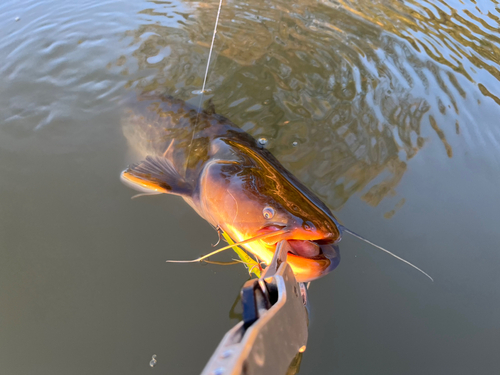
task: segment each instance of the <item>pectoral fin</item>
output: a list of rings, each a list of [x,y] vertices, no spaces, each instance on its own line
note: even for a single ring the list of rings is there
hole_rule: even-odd
[[[131,166],[121,174],[121,180],[127,185],[143,193],[162,193],[186,196],[190,196],[193,190],[190,184],[186,182],[184,178],[180,176],[168,159],[160,156],[147,156],[145,160]]]

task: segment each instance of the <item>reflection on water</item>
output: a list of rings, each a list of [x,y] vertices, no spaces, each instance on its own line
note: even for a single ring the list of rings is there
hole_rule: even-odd
[[[500,138],[499,0],[351,0],[256,1],[224,0],[208,83],[215,109],[257,138],[267,139],[266,146],[299,178],[327,201],[332,210],[344,207],[339,215],[366,235],[422,266],[437,278],[431,287],[374,253],[345,238],[344,266],[312,286],[313,309],[309,345],[302,364],[306,373],[446,374],[451,373],[492,374],[499,370],[498,345],[500,294],[498,238]],[[245,275],[239,269],[216,267],[165,267],[165,258],[195,257],[207,251],[213,233],[176,197],[151,197],[130,201],[130,191],[117,180],[126,152],[117,103],[131,92],[158,89],[198,105],[194,91],[201,89],[218,2],[122,0],[5,0],[0,2],[2,37],[0,41],[0,297],[0,362],[3,373],[99,374],[155,372],[182,374],[199,373],[226,329],[235,324],[226,315]],[[153,371],[147,364],[154,352],[160,358]],[[384,212],[390,223],[378,222]]]
[[[149,363],[150,367],[155,367],[157,363],[156,355],[153,355],[152,358]]]
[[[396,195],[395,189],[407,169],[407,162],[423,148],[429,138],[423,135],[422,127],[434,130],[434,137],[443,143],[443,156],[453,157],[453,150],[447,138],[458,135],[460,110],[467,93],[456,77],[460,75],[475,83],[476,69],[484,68],[496,76],[497,38],[486,21],[478,22],[477,15],[487,10],[462,5],[456,11],[445,4],[385,2],[303,1],[292,5],[285,1],[260,1],[223,3],[208,82],[216,110],[253,135],[268,137],[270,148],[284,164],[317,193],[334,209],[338,209],[355,193],[362,192],[362,199],[372,205],[378,205],[384,197]],[[177,3],[153,1],[150,9],[141,12],[150,16],[151,21],[130,32],[135,50],[132,54],[143,71],[153,69],[155,73],[143,78],[130,80],[127,86],[145,91],[158,88],[184,99],[192,98],[192,92],[201,87],[218,5],[218,1]],[[495,86],[488,88],[483,82],[479,87],[483,94],[494,98]],[[177,25],[163,25],[163,19],[177,17]],[[116,65],[123,64],[123,56]]]

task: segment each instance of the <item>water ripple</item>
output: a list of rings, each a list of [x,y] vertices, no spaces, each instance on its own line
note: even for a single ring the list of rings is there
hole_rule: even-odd
[[[316,191],[335,209],[340,207],[354,194],[359,192],[368,203],[376,205],[385,197],[393,195],[411,160],[424,148],[439,149],[441,164],[461,153],[489,148],[491,161],[500,162],[497,148],[499,137],[495,119],[500,116],[499,7],[495,1],[472,3],[433,1],[360,1],[338,0],[304,1],[292,4],[283,1],[257,0],[252,2],[234,1],[223,5],[208,82],[216,109],[256,137],[265,137],[271,150],[302,180]],[[124,89],[141,91],[159,89],[186,100],[193,99],[193,92],[201,88],[217,9],[219,1],[144,1],[124,5],[118,1],[69,3],[56,0],[38,1],[32,0],[20,7],[13,1],[0,4],[0,10],[13,21],[6,25],[7,37],[0,40],[0,50],[6,58],[1,68],[0,106],[4,122],[3,131],[36,123],[31,129],[43,129],[55,121],[70,117],[88,118],[110,106],[110,102],[124,94]]]
[[[109,62],[115,60],[119,52],[110,48],[110,43],[116,43],[123,38],[123,34],[126,30],[125,14],[117,12],[119,5],[117,1],[69,3],[60,1],[35,1],[25,2],[22,7],[14,1],[2,3],[0,10],[14,21],[14,14],[20,17],[19,21],[7,25],[8,36],[0,40],[0,50],[5,58],[0,70],[2,82],[0,96],[0,106],[4,122],[2,129],[7,132],[14,127],[25,127],[26,131],[34,129],[38,130],[55,121],[63,121],[68,118],[85,118],[90,113],[96,115],[105,108],[106,104],[102,99],[109,99],[119,91],[126,83],[120,73],[107,71],[106,67]]]

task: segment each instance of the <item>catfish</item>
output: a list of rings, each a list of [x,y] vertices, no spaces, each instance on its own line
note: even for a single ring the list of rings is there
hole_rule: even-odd
[[[338,266],[340,259],[338,244],[344,231],[365,239],[341,225],[328,207],[290,172],[264,147],[251,136],[226,118],[215,113],[213,109],[199,110],[181,100],[165,95],[151,93],[140,95],[128,108],[123,120],[123,131],[130,145],[140,156],[142,160],[129,166],[121,175],[121,181],[144,195],[157,194],[171,194],[180,196],[203,218],[215,228],[226,233],[240,246],[266,264],[270,264],[278,242],[287,240],[292,250],[287,259],[298,282],[307,282],[326,275]],[[405,260],[389,253],[399,259],[422,271]]]

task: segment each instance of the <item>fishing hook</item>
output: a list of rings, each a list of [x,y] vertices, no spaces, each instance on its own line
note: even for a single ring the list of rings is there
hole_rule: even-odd
[[[215,247],[221,242],[221,236],[223,232],[222,228],[221,228],[218,224],[216,228],[215,228],[218,234],[218,240],[216,244],[213,244],[210,246]]]

